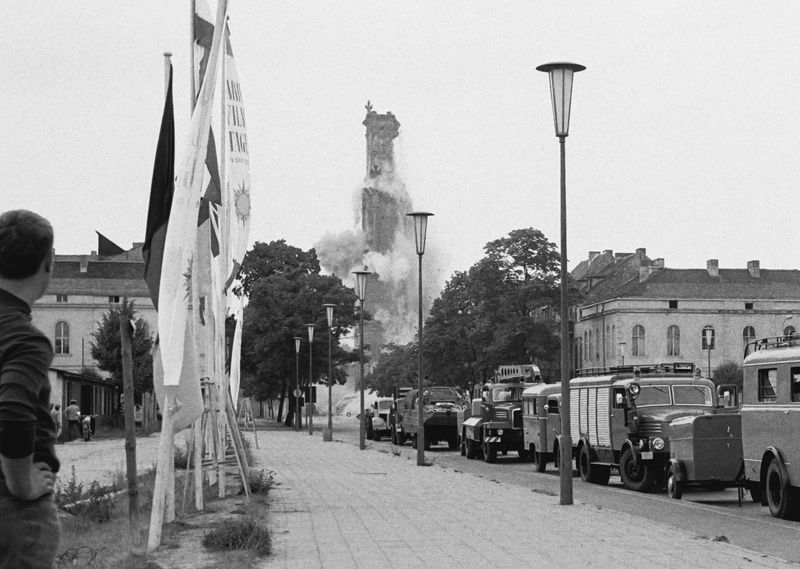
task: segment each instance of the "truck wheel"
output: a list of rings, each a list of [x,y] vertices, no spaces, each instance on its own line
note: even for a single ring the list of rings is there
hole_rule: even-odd
[[[381,441],[382,435],[375,433],[373,433],[373,440],[377,442]]]
[[[473,459],[477,458],[478,453],[477,448],[475,441],[471,439],[467,439],[465,442],[465,455],[467,459]]]
[[[554,465],[556,469],[556,470],[560,470],[561,457],[560,448],[557,442],[554,446]]]
[[[666,482],[667,492],[670,498],[679,500],[681,499],[684,487],[684,482],[677,480],[672,467],[668,467],[666,478]]]
[[[453,436],[448,439],[447,444],[448,442],[448,447],[450,450],[454,450],[459,447],[458,438],[457,436]]]
[[[519,458],[521,462],[526,462],[530,460],[530,455],[528,451],[524,449],[519,449],[518,454],[519,454]]]
[[[773,517],[784,519],[790,519],[795,515],[797,507],[797,499],[793,489],[783,475],[778,458],[774,457],[769,465],[766,477],[766,488],[767,500],[770,512]]]
[[[484,460],[488,463],[495,463],[497,456],[497,445],[490,443],[484,443],[483,448]]]
[[[624,485],[629,489],[640,492],[648,492],[655,486],[655,474],[652,468],[645,464],[642,460],[636,461],[633,452],[630,447],[627,447],[621,457],[619,466],[620,476]]]
[[[757,480],[753,482],[749,482],[745,485],[750,494],[752,501],[756,503],[761,503],[761,489],[760,484]]]
[[[459,439],[460,452],[461,456],[465,456],[466,454],[466,444],[465,440],[462,439],[460,435],[459,435],[458,439]]]
[[[430,439],[426,438],[425,437],[424,444],[424,449],[427,451],[431,450],[432,442]]]
[[[404,445],[406,441],[406,437],[405,433],[402,430],[397,433],[396,438],[396,443],[399,447]]]
[[[533,447],[533,458],[536,472],[545,472],[547,465],[546,453],[536,452],[535,447]]]
[[[417,449],[418,443],[418,439],[416,435],[412,436],[412,447],[413,449]]]
[[[372,440],[374,435],[374,432],[371,423],[368,423],[366,427],[366,439],[368,440]]]
[[[602,485],[607,485],[610,477],[610,467],[602,465],[591,465],[591,459],[590,452],[587,445],[583,445],[579,455],[578,466],[581,479],[586,482]]]

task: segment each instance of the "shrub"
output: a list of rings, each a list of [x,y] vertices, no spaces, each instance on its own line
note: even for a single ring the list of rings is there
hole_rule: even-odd
[[[261,525],[253,518],[248,516],[244,518],[224,521],[220,526],[205,534],[202,541],[203,545],[209,549],[224,550],[250,550],[259,555],[269,555],[271,551],[271,537],[267,528]]]
[[[101,487],[97,481],[92,482],[89,489],[85,491],[82,483],[78,483],[74,465],[71,471],[71,476],[65,485],[58,484],[54,496],[55,502],[58,508],[69,512],[80,519],[97,523],[102,523],[111,519],[111,511],[114,507],[114,501],[108,489]]]
[[[176,446],[174,448],[174,469],[187,469],[191,459],[190,454],[190,442],[186,441],[183,449]]]
[[[274,472],[272,471],[259,470],[251,469],[249,473],[249,482],[252,495],[253,494],[261,494],[266,495],[275,484]],[[242,484],[239,490],[239,494],[244,494],[244,488]]]

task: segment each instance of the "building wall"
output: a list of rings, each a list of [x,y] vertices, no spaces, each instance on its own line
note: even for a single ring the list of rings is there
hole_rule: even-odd
[[[693,362],[707,374],[709,350],[703,350],[702,336],[704,327],[711,326],[715,329],[715,347],[710,352],[712,370],[723,362],[733,361],[741,365],[744,355],[743,331],[746,326],[753,326],[756,338],[782,335],[786,327],[800,328],[800,301],[788,300],[754,301],[752,309],[745,309],[745,299],[696,299],[678,300],[678,309],[670,309],[668,299],[619,298],[580,308],[575,328],[576,348],[578,352],[575,359],[577,367],[605,367],[623,364],[619,343],[626,342],[624,361],[626,365],[669,362]],[[632,356],[633,330],[636,325],[643,325],[645,333],[645,350],[643,356]],[[667,339],[668,327],[678,325],[680,332],[679,355],[667,355]],[[586,349],[590,331],[592,340],[591,349]]]

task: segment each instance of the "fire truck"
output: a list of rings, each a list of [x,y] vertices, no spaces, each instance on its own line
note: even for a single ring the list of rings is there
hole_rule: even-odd
[[[762,505],[769,507],[771,515],[778,518],[800,518],[800,399],[800,340],[786,336],[760,339],[747,345],[743,364],[744,376],[742,396],[741,421],[745,478],[754,500],[758,492]]]
[[[482,386],[477,386],[471,405],[458,413],[458,430],[462,455],[472,459],[482,456],[485,461],[491,463],[495,462],[499,451],[504,455],[509,451],[517,451],[521,460],[528,459],[528,452],[524,445],[522,411],[522,394],[525,388],[541,380],[539,368],[533,364],[500,366],[496,371],[493,381]]]
[[[406,439],[411,439],[413,448],[417,448],[417,436],[419,429],[419,412],[421,407],[423,417],[424,439],[425,449],[429,450],[430,446],[445,441],[450,449],[458,448],[458,436],[457,413],[467,405],[467,394],[459,388],[447,386],[423,387],[422,404],[419,404],[418,389],[410,389],[403,398],[396,401],[394,418],[395,424],[395,444],[403,445]]]
[[[669,425],[675,419],[715,412],[716,396],[713,382],[703,378],[692,363],[673,363],[632,367],[580,370],[570,384],[570,413],[573,456],[576,460],[581,479],[593,483],[608,484],[612,467],[618,469],[624,486],[636,491],[647,492],[665,481],[666,466],[670,456]]]

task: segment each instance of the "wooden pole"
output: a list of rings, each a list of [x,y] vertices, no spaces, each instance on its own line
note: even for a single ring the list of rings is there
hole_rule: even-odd
[[[125,400],[124,405],[124,413],[126,437],[125,444],[127,477],[129,501],[129,523],[134,547],[140,547],[140,524],[138,500],[138,487],[136,453],[136,437],[135,428],[133,370],[131,339],[133,326],[131,321],[121,315],[119,324],[120,328],[123,374],[123,387]]]

